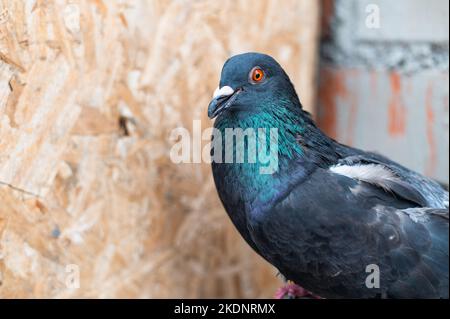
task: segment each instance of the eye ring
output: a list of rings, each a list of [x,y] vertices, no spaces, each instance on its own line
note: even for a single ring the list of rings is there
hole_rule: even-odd
[[[249,79],[252,84],[254,84],[261,83],[265,78],[265,72],[258,66],[256,66],[250,71],[249,75]]]

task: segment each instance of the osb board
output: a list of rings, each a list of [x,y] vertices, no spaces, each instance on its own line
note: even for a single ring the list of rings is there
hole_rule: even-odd
[[[229,55],[249,50],[267,52],[279,59],[296,83],[305,105],[313,106],[318,7],[316,2],[304,0],[266,1],[119,1],[85,0],[29,1],[3,0],[0,7],[0,298],[23,297],[271,297],[280,282],[275,270],[254,254],[235,231],[218,200],[208,164],[173,164],[168,155],[173,142],[169,140],[171,129],[182,126],[191,130],[193,119],[201,119],[203,128],[212,125],[206,116],[206,108],[212,92],[217,85],[221,65]],[[80,287],[71,286],[73,264],[79,269]]]

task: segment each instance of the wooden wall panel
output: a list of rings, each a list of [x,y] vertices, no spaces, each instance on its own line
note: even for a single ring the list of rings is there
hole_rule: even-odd
[[[2,0],[0,4],[0,297],[141,297],[271,297],[281,280],[275,277],[276,272],[250,250],[234,229],[218,201],[208,164],[173,164],[168,155],[173,142],[169,140],[171,129],[182,126],[191,130],[193,119],[202,120],[202,128],[212,125],[206,116],[206,107],[218,80],[220,69],[225,59],[232,54],[250,50],[267,52],[278,58],[292,76],[306,105],[311,108],[314,103],[314,83],[317,43],[318,3],[305,0],[265,1],[162,1],[43,0],[29,1]],[[77,270],[81,284],[76,287]]]

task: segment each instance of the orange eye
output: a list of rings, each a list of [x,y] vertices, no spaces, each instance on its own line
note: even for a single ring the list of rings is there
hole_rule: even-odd
[[[255,83],[261,82],[263,80],[265,75],[263,70],[257,67],[255,67],[251,72],[251,80]]]

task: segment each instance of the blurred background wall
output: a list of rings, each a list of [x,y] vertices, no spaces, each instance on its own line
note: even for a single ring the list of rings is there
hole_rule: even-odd
[[[318,117],[319,123],[327,133],[346,143],[368,150],[374,150],[386,155],[408,167],[448,184],[449,170],[449,2],[445,0],[323,0],[321,62],[320,72]]]
[[[207,105],[218,82],[222,65],[230,55],[251,50],[267,52],[277,58],[289,72],[308,108],[312,110],[315,97],[319,25],[319,2],[304,0],[230,1],[64,0],[1,0],[0,5],[0,298],[25,297],[272,297],[281,280],[275,276],[276,272],[247,246],[231,224],[218,200],[208,164],[172,164],[168,153],[174,142],[169,140],[170,131],[178,126],[192,131],[192,120],[201,120],[203,129],[212,125],[206,115]]]

